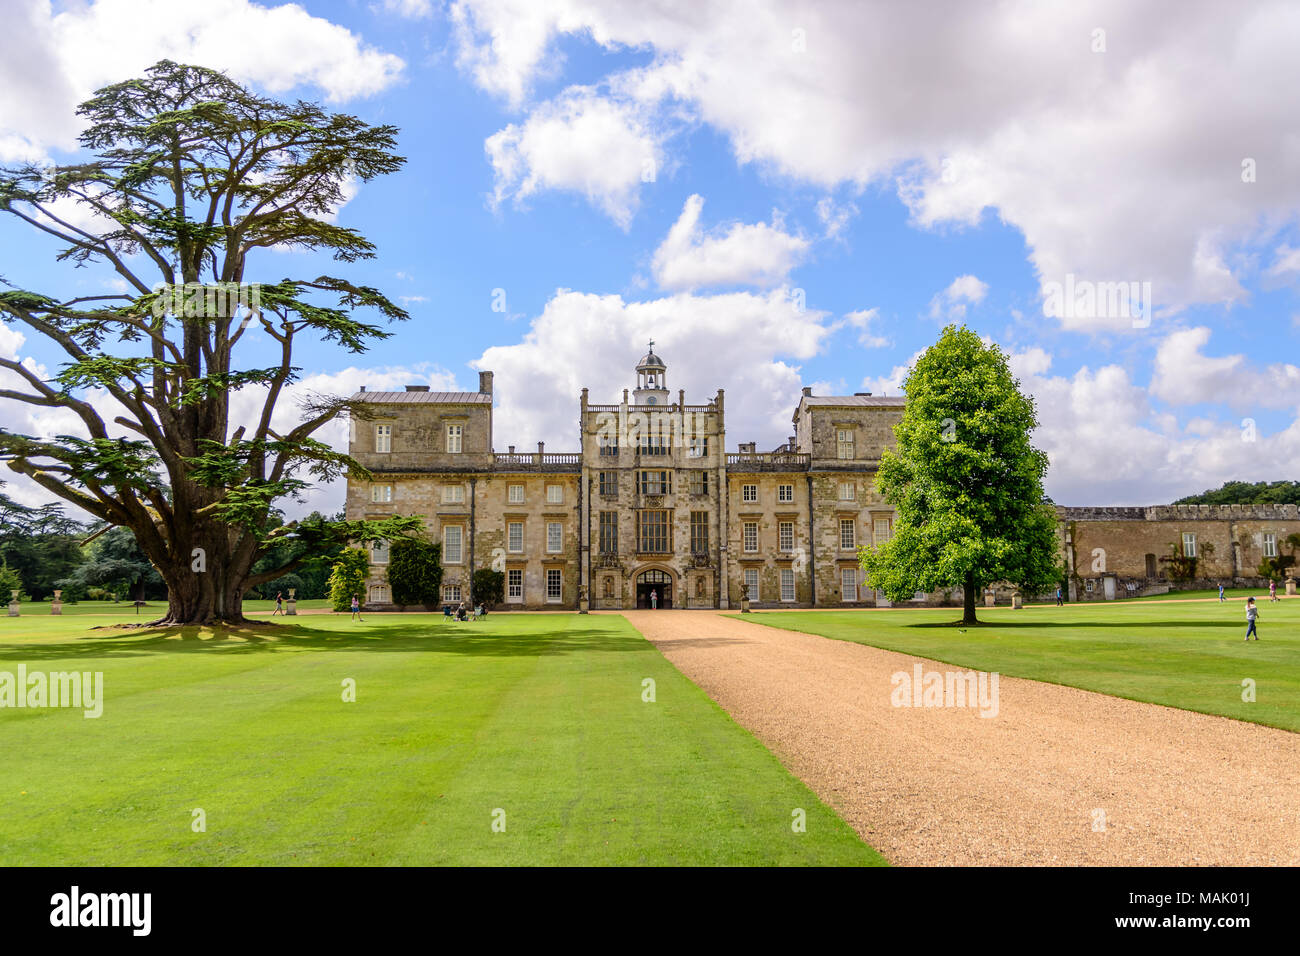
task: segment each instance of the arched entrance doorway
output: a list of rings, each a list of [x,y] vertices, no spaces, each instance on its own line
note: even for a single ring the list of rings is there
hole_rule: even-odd
[[[652,609],[651,593],[658,597],[655,603],[659,609],[671,608],[673,603],[673,580],[670,574],[662,570],[656,569],[649,569],[638,575],[636,579],[636,608],[641,609]]]

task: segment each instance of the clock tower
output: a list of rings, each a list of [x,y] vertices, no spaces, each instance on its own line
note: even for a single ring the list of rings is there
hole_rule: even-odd
[[[668,390],[666,384],[666,366],[661,358],[654,353],[653,348],[654,342],[650,340],[648,353],[641,359],[636,368],[637,376],[637,386],[634,392],[634,400],[637,405],[666,405],[670,403]]]

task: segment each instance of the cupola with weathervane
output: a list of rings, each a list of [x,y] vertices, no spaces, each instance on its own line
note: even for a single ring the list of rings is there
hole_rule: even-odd
[[[636,368],[637,374],[637,387],[634,392],[634,402],[639,405],[669,405],[669,394],[666,383],[666,364],[653,352],[654,342],[650,340],[648,353],[641,359]]]

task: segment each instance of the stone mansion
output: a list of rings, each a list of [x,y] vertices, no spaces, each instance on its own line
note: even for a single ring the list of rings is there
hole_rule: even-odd
[[[349,453],[372,474],[372,481],[348,480],[345,515],[352,520],[400,514],[423,516],[429,537],[442,543],[443,602],[471,602],[471,574],[486,567],[504,572],[506,609],[738,608],[745,593],[756,607],[884,606],[889,602],[866,586],[856,558],[859,545],[879,545],[893,533],[894,511],[873,488],[877,465],[903,412],[903,396],[815,396],[805,387],[792,414],[793,436],[771,451],[759,452],[753,442],[727,452],[723,390],[703,404],[687,404],[684,392],[669,393],[665,363],[650,344],[619,404],[593,404],[581,390],[579,451],[496,451],[492,443],[493,374],[482,371],[477,392],[431,392],[423,385],[397,392],[362,390],[351,397],[367,404],[370,415],[351,420]],[[1256,584],[1259,561],[1286,552],[1288,535],[1300,531],[1296,505],[1265,506],[1160,506],[1149,508],[1058,508],[1060,545],[1072,600],[1104,600],[1168,588],[1168,556],[1176,552],[1192,558],[1198,583]],[[386,575],[387,544],[371,543],[366,603],[375,608],[393,607]],[[961,590],[914,597],[917,604],[959,603]]]
[[[894,512],[873,490],[878,459],[902,413],[903,398],[870,395],[819,397],[805,387],[793,415],[793,437],[773,451],[758,452],[752,442],[727,453],[724,391],[702,404],[687,404],[684,392],[669,393],[665,361],[651,349],[636,366],[636,389],[625,390],[620,404],[592,404],[582,389],[578,452],[495,450],[492,443],[493,373],[481,372],[478,392],[432,392],[420,385],[398,392],[361,391],[351,397],[373,406],[371,419],[351,421],[349,452],[374,476],[370,482],[348,481],[346,509],[348,519],[402,514],[423,515],[431,538],[442,542],[444,602],[469,601],[472,571],[487,566],[504,572],[506,607],[541,609],[579,608],[584,598],[594,610],[645,607],[738,608],[745,588],[755,605],[876,605],[878,596],[864,588],[857,546],[884,541],[891,533]],[[378,608],[392,604],[386,577],[387,545],[372,543],[367,603]]]

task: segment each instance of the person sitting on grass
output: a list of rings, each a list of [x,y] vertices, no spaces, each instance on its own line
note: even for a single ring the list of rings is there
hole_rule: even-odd
[[[461,602],[458,607],[456,616],[458,620],[463,622],[468,620],[467,610],[463,602]]]
[[[486,612],[483,605],[479,604],[475,609],[474,614],[474,619],[480,619],[484,617]]]
[[[1256,625],[1258,615],[1258,611],[1253,596],[1247,599],[1246,609],[1248,624],[1248,628],[1244,640],[1249,641],[1252,634],[1256,635],[1254,640],[1259,641]]]

